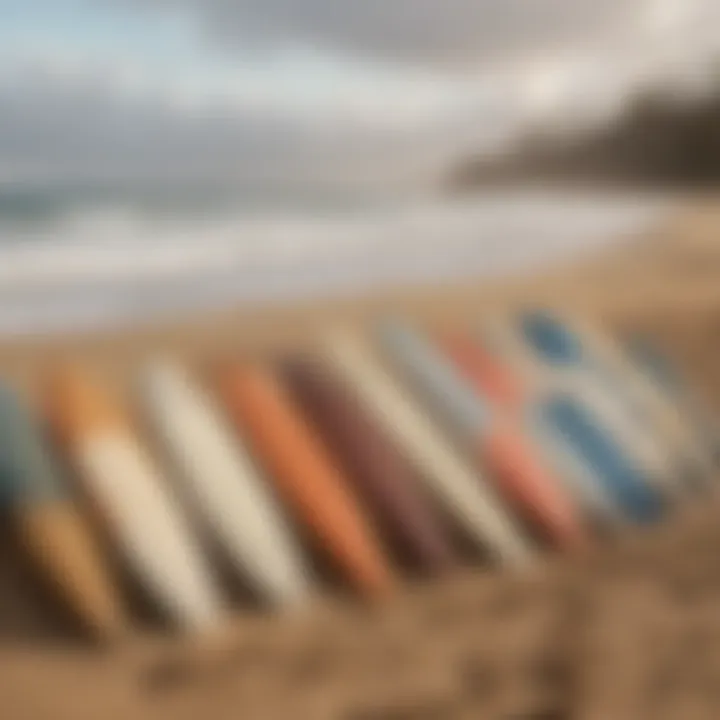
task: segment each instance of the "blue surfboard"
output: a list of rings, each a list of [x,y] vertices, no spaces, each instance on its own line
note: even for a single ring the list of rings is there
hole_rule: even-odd
[[[651,522],[661,517],[663,509],[662,499],[650,482],[628,458],[609,433],[595,422],[591,414],[571,396],[559,394],[543,402],[538,409],[538,419],[554,429],[558,434],[565,438],[571,447],[593,471],[608,493],[615,498],[629,519],[638,522]]]

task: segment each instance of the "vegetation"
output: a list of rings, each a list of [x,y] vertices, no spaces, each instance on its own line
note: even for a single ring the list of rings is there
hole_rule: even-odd
[[[635,99],[617,122],[607,127],[560,140],[537,136],[528,138],[510,154],[490,161],[485,158],[476,158],[461,166],[451,178],[451,186],[461,189],[499,180],[533,178],[581,178],[591,180],[682,186],[707,186],[720,184],[720,81],[717,91],[691,101],[666,92],[647,93]]]

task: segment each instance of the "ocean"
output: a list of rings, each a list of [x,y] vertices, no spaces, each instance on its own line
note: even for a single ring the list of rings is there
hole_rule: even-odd
[[[453,198],[424,194],[370,197],[303,197],[297,194],[270,199],[248,193],[220,192],[129,192],[0,188],[0,335],[42,333],[153,321],[188,311],[299,298],[360,293],[399,284],[503,276],[535,270],[624,241],[673,210],[672,200],[654,195],[532,189],[500,190]]]

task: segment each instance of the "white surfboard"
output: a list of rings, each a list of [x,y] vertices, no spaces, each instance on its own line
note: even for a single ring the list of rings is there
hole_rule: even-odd
[[[527,383],[528,391],[538,398],[547,397],[555,393],[567,393],[578,399],[607,431],[611,433],[614,440],[648,480],[654,483],[663,495],[674,498],[681,497],[682,489],[677,482],[672,449],[667,446],[654,428],[637,417],[629,410],[621,387],[610,387],[597,376],[590,364],[594,350],[588,346],[584,337],[578,335],[577,340],[582,343],[582,356],[570,361],[553,363],[537,353],[523,336],[514,317],[502,323],[497,321],[491,326],[485,326],[482,336]],[[563,324],[575,334],[574,328],[563,317]]]
[[[588,516],[607,527],[623,522],[622,507],[593,467],[589,466],[573,443],[556,429],[548,425],[543,416],[542,404],[553,393],[544,393],[543,376],[528,354],[506,318],[497,316],[484,321],[479,332],[470,331],[484,351],[488,352],[513,375],[522,391],[520,397],[521,407],[514,408],[524,430],[531,440],[535,442],[567,491]]]
[[[104,526],[105,532],[128,569],[150,597],[178,627],[188,631],[215,631],[226,616],[224,602],[204,553],[181,506],[166,484],[165,479],[142,445],[133,422],[120,401],[101,385],[97,385],[84,368],[66,366],[56,368],[47,376],[43,401],[45,417],[55,437],[62,442],[90,508]]]
[[[209,394],[203,391],[180,366],[169,361],[158,361],[143,369],[140,380],[147,415],[178,471],[177,478],[183,485],[184,494],[241,576],[248,579],[264,598],[280,605],[292,604],[305,599],[310,594],[310,579],[301,550],[275,501],[247,452],[224,424],[222,415]]]
[[[393,377],[361,342],[348,333],[337,331],[327,337],[323,350],[326,356],[355,390],[363,403],[418,471],[419,475],[435,497],[477,543],[490,549],[502,563],[517,564],[525,562],[533,553],[531,543],[503,505],[501,500],[479,474],[462,458],[428,416],[398,385]]]
[[[224,604],[201,550],[181,509],[151,462],[133,438],[113,429],[92,431],[76,448],[76,460],[89,490],[98,503],[120,550],[129,566],[152,597],[182,629],[191,631],[215,629],[224,616]]]

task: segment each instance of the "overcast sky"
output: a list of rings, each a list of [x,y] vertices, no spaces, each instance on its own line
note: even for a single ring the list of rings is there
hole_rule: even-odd
[[[94,178],[297,181],[305,177],[380,180],[424,177],[456,155],[495,143],[529,121],[611,113],[628,90],[647,74],[691,76],[696,65],[706,63],[720,47],[720,2],[709,0],[0,0],[0,183],[47,177],[62,179]]]

